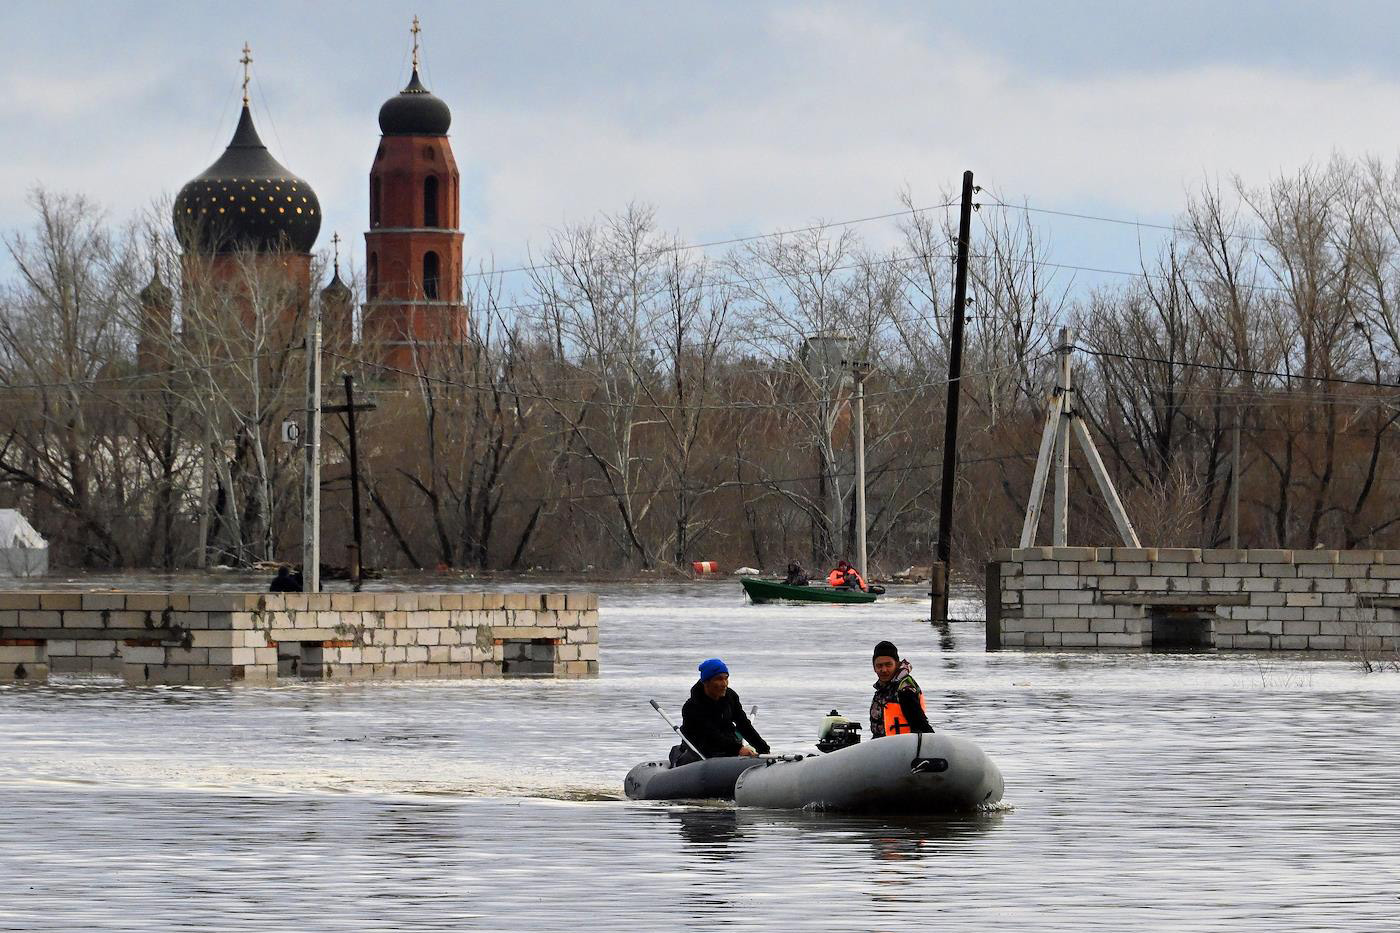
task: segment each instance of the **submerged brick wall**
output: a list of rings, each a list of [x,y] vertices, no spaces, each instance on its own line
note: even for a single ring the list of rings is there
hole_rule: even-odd
[[[49,672],[115,673],[136,684],[271,683],[280,675],[325,679],[476,678],[514,675],[586,676],[598,673],[597,596],[590,594],[463,593],[333,593],[307,594],[18,592],[0,593],[0,680],[44,680]]]
[[[1146,648],[1183,633],[1188,644],[1200,634],[1219,649],[1400,651],[1400,550],[1310,550],[1044,547],[1000,551],[988,573],[988,647]]]

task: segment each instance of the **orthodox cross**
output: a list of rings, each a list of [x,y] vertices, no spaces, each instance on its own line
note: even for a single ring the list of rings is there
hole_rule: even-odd
[[[413,37],[412,66],[415,71],[419,68],[419,35],[421,29],[418,15],[414,15],[412,22],[411,31]]]
[[[337,231],[331,238],[334,250],[334,264],[335,274],[338,275],[339,269],[339,246],[341,239]]]
[[[245,40],[245,44],[242,50],[242,56],[239,61],[243,66],[242,93],[242,100],[245,107],[249,105],[249,95],[248,90],[250,79],[250,72],[249,67],[252,62],[250,45]]]

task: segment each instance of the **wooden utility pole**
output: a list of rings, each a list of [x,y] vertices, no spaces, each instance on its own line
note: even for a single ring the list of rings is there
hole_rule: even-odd
[[[957,436],[965,309],[973,191],[973,172],[965,170],[963,177],[958,239],[957,243],[953,309],[950,334],[950,349],[941,492],[937,554],[931,585],[931,621],[946,621],[948,617],[948,585],[951,556],[954,494],[957,454]]]
[[[1239,492],[1241,479],[1240,470],[1241,419],[1243,412],[1242,405],[1237,401],[1234,412],[1232,433],[1233,437],[1233,445],[1231,461],[1230,544],[1231,549],[1239,549]]]
[[[353,393],[353,376],[346,372],[343,376],[345,405],[327,406],[322,410],[328,413],[343,413],[346,417],[351,488],[352,534],[354,542],[347,547],[351,550],[349,568],[351,581],[357,589],[361,582],[363,546],[361,516],[358,449],[355,412],[374,410],[377,406],[372,403],[355,404]]]

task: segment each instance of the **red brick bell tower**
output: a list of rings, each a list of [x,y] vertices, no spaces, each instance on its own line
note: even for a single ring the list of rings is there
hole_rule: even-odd
[[[370,215],[366,241],[366,300],[363,317],[363,339],[377,352],[384,366],[416,372],[432,345],[464,340],[468,329],[467,314],[462,299],[462,265],[463,235],[459,229],[459,174],[447,134],[452,119],[448,106],[423,86],[418,71],[418,19],[413,20],[413,72],[407,87],[382,105],[379,116],[382,137],[370,175]]]

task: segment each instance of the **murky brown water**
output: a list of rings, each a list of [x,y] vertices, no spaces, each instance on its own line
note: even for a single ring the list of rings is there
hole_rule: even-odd
[[[56,678],[48,687],[0,687],[0,930],[436,931],[441,930],[866,930],[959,929],[1386,930],[1400,922],[1400,716],[1400,674],[1364,675],[1350,661],[1221,656],[983,653],[980,625],[960,622],[944,633],[918,621],[928,604],[915,587],[871,607],[752,607],[729,584],[602,586],[602,677],[596,680],[327,685],[294,683],[270,689],[125,688],[112,681]],[[778,751],[809,751],[820,716],[834,706],[856,717],[868,706],[870,646],[887,636],[912,659],[936,725],[974,738],[1002,767],[1010,810],[976,817],[909,821],[644,804],[619,799],[625,770],[671,744],[646,699],[678,711],[700,658],[722,655],[759,728]]]

